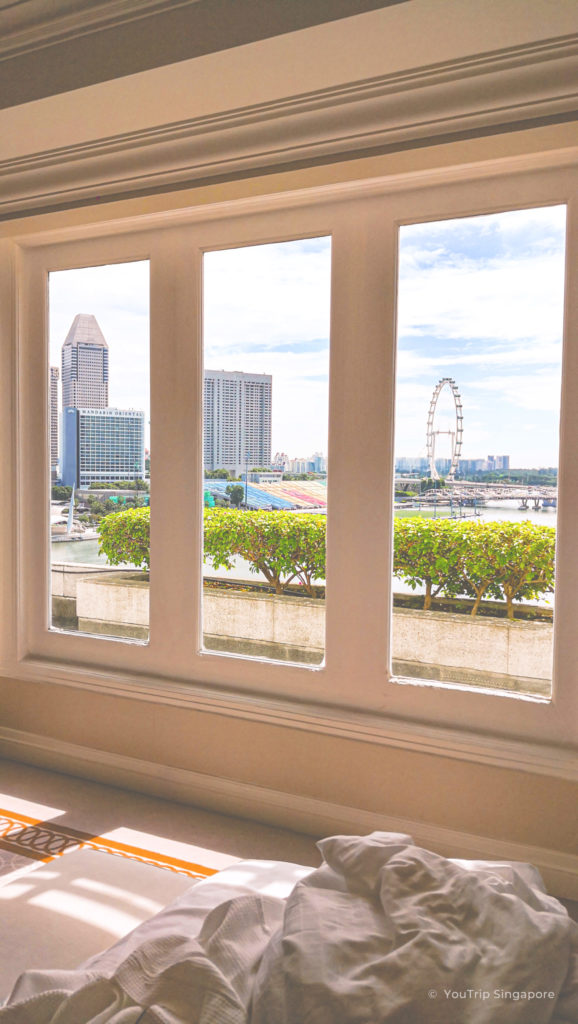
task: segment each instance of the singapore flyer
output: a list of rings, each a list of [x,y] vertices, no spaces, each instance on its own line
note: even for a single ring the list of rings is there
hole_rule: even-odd
[[[454,379],[450,377],[444,377],[435,386],[430,403],[427,422],[427,433],[426,437],[430,476],[433,479],[440,479],[435,462],[435,456],[436,438],[440,435],[449,435],[451,440],[451,462],[449,471],[446,475],[446,479],[454,480],[457,469],[462,447],[463,429],[463,410],[461,398],[458,388]],[[436,408],[441,393],[445,386],[449,389],[453,397],[455,409],[455,429],[445,430],[438,430],[434,428]]]

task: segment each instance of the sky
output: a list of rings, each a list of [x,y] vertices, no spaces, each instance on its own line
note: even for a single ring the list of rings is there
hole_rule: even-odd
[[[444,376],[453,376],[461,392],[464,413],[463,458],[484,458],[489,454],[510,454],[512,467],[556,465],[564,274],[565,208],[560,206],[401,227],[399,260],[396,455],[407,457],[425,455],[427,413],[434,386]],[[297,458],[327,449],[331,239],[318,238],[206,253],[204,260],[204,364],[208,368],[273,374],[273,449]],[[58,272],[49,275],[50,363],[59,366],[61,346],[76,313],[94,313],[109,344],[111,406],[144,409],[149,421],[149,269],[147,261]],[[451,429],[454,422],[453,405],[446,388],[437,406],[435,430]],[[436,455],[449,455],[449,438],[438,438]]]
[[[557,464],[564,273],[565,207],[560,206],[401,227],[399,261],[396,456],[425,456],[427,414],[434,387],[442,377],[453,376],[461,395],[464,415],[462,457],[472,459],[505,454],[511,456],[511,467],[553,466]],[[455,428],[454,403],[446,386],[440,396],[435,419],[435,430]],[[436,457],[450,456],[450,439],[441,437],[436,442]]]

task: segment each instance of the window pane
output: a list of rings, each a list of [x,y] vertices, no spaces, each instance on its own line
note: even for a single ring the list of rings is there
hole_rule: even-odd
[[[555,526],[557,513],[558,439],[563,311],[565,207],[559,206],[407,226],[400,232],[394,555],[393,670],[403,676],[551,696]]]
[[[150,468],[149,436],[150,382],[149,355],[149,261],[130,263],[54,272],[49,275],[50,353],[49,379],[51,523],[51,623],[53,628],[144,641],[149,635],[149,494]]]
[[[330,238],[319,238],[207,253],[204,259],[204,531],[203,649],[282,661],[321,664],[325,648],[325,530],[327,503],[327,427],[330,295]]]

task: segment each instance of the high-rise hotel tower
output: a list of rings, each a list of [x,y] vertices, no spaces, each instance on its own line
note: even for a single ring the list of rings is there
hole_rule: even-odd
[[[94,315],[90,314],[76,314],[62,348],[62,400],[63,408],[108,408],[109,355],[107,343]]]
[[[270,467],[271,458],[271,432],[272,376],[267,374],[254,374],[242,372],[204,370],[204,461],[206,470],[225,468],[235,475],[243,474],[248,466]]]
[[[62,395],[63,413],[62,436],[62,482],[69,486],[85,487],[92,483],[106,483],[133,480],[144,477],[144,435],[145,415],[144,411],[115,409],[108,406],[109,363],[107,343],[94,316],[90,314],[77,314],[62,347]]]

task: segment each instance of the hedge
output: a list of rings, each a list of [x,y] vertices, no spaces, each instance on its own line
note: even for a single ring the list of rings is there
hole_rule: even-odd
[[[482,600],[491,598],[506,601],[508,617],[514,618],[514,601],[529,600],[554,590],[555,529],[524,522],[486,522],[473,520],[431,519],[416,516],[396,519],[394,527],[394,575],[414,589],[419,587],[425,590],[424,608],[428,609],[436,595],[473,597],[472,615],[476,614]],[[253,573],[262,573],[278,595],[284,593],[291,583],[300,583],[311,596],[315,581],[326,576],[325,545],[326,516],[275,511],[235,511],[227,509],[204,508],[204,539],[205,559],[215,568],[231,568],[233,556],[244,557]],[[149,568],[149,508],[127,510],[104,517],[98,526],[100,549],[111,564],[131,563]]]
[[[419,517],[408,517],[395,520],[394,537],[394,575],[414,588],[422,585],[425,589],[424,608],[430,608],[432,598],[440,594],[452,597],[464,595],[474,598],[471,615],[476,615],[482,598],[505,600],[509,619],[514,617],[514,600],[529,600],[554,590],[555,528],[536,525],[529,522],[488,522],[472,520],[463,522],[449,519],[432,520]]]

